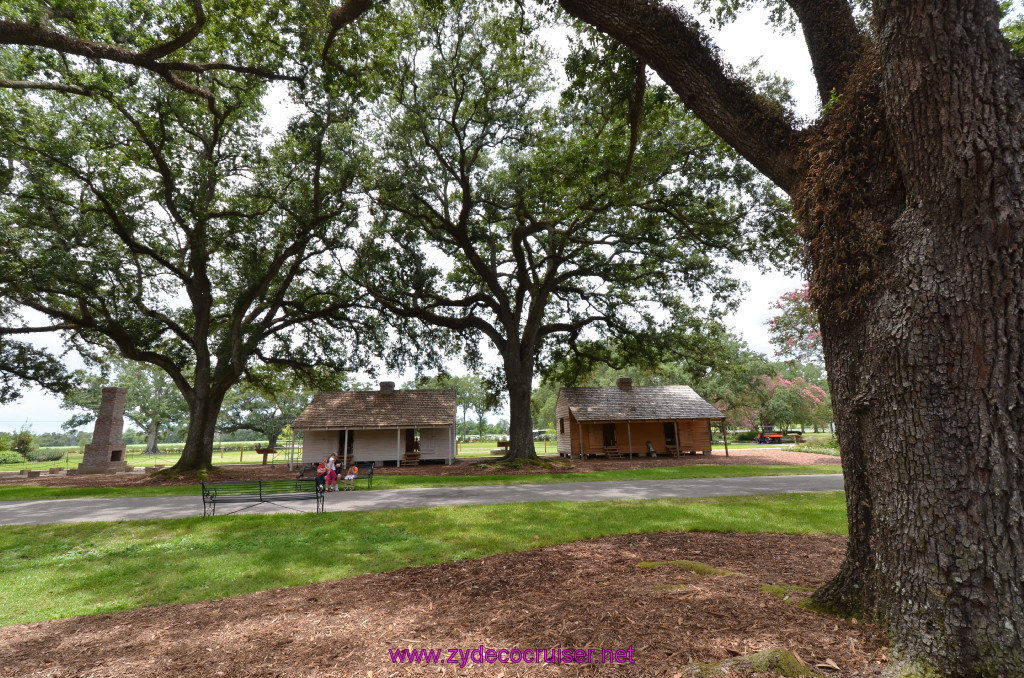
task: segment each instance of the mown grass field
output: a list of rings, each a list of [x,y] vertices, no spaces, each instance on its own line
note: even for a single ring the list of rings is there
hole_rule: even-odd
[[[825,473],[841,473],[841,467],[837,465],[730,465],[726,466],[700,465],[699,466],[669,467],[576,473],[472,475],[458,476],[401,476],[375,475],[373,491],[404,488],[513,484],[543,484],[563,482],[581,482],[761,476],[768,475],[803,475]],[[134,487],[46,487],[27,485],[0,486],[0,501],[105,497],[180,496],[199,495],[199,485],[186,485]]]
[[[555,502],[387,510],[355,513],[248,515],[171,520],[0,527],[0,624],[5,625],[221,597],[489,555],[618,534],[692,530],[802,534],[846,534],[845,496],[839,492],[694,499],[668,499],[577,503]]]

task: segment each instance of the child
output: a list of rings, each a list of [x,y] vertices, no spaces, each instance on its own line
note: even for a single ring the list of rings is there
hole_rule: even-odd
[[[344,478],[344,489],[349,490],[354,490],[354,480],[357,475],[359,470],[357,466],[353,463],[348,469]]]
[[[318,492],[324,491],[327,469],[327,464],[325,459],[317,466],[316,473],[316,485]]]
[[[327,491],[338,491],[337,482],[337,476],[336,457],[332,452],[327,462],[327,466],[326,481]]]

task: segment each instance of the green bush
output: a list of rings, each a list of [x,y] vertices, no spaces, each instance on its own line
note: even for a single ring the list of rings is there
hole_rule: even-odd
[[[0,453],[0,465],[5,464],[13,464],[22,463],[25,459],[18,453],[11,450],[2,450]]]
[[[37,449],[29,452],[26,458],[30,461],[56,461],[62,459],[65,454],[64,449],[46,448],[44,449]]]
[[[6,433],[0,433],[0,452],[7,451],[11,450],[11,436]]]
[[[735,434],[734,439],[737,442],[751,442],[755,440],[758,434],[754,431],[743,431]]]
[[[15,436],[12,447],[14,451],[21,455],[26,460],[30,453],[38,449],[38,444],[33,435],[28,430],[22,430]]]

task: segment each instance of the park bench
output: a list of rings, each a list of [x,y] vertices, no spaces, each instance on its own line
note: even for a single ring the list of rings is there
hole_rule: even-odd
[[[367,480],[367,489],[372,489],[372,482],[375,465],[375,461],[370,461],[366,462],[352,462],[359,470],[353,482],[353,486],[355,486],[355,481],[363,480]],[[338,474],[344,479],[344,468]]]
[[[310,479],[202,482],[202,493],[204,509],[204,516],[214,516],[217,504],[239,503],[248,504],[231,513],[263,503],[271,503],[277,505],[282,501],[308,499],[314,499],[316,503],[316,513],[322,513],[324,509],[324,488],[316,482],[315,477]]]
[[[367,489],[372,489],[372,481],[375,465],[375,461],[361,462],[357,461],[349,464],[358,466],[359,470],[355,480],[367,480]],[[318,463],[307,463],[302,465],[299,473],[296,479],[304,479],[308,474],[314,479]],[[337,469],[340,485],[345,473],[345,468],[339,465]]]

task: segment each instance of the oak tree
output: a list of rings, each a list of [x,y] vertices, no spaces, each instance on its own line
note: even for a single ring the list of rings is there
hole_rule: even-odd
[[[837,577],[814,595],[819,603],[845,613],[869,611],[890,630],[898,653],[953,675],[1024,675],[1024,471],[1024,117],[1024,64],[1000,30],[1000,5],[994,0],[936,0],[852,2],[845,0],[767,0],[778,18],[799,27],[807,44],[823,109],[808,127],[761,96],[725,66],[699,20],[677,5],[659,0],[559,0],[568,12],[622,42],[662,77],[692,112],[791,196],[806,247],[811,296],[818,313],[845,476],[850,533],[845,561]],[[722,19],[746,3],[703,1]]]
[[[331,98],[306,94],[296,98],[298,110],[284,133],[269,139],[262,123],[266,79],[229,70],[206,76],[201,87],[213,97],[195,96],[145,72],[126,71],[101,62],[69,61],[66,68],[32,61],[27,55],[20,67],[34,72],[28,83],[47,77],[70,88],[10,87],[1,92],[0,126],[13,175],[0,196],[0,295],[51,320],[34,328],[17,323],[5,331],[60,331],[71,346],[109,351],[165,371],[188,405],[189,427],[178,469],[209,467],[218,413],[227,391],[258,362],[301,369],[317,366],[348,368],[343,340],[351,327],[345,317],[350,298],[342,288],[336,252],[342,248],[356,211],[347,193],[353,177],[351,99],[336,91]],[[263,45],[234,46],[221,35],[201,35],[189,44],[196,56],[227,50],[244,57],[262,51]]]
[[[686,344],[678,337],[697,336],[737,288],[724,262],[746,256],[761,233],[778,229],[785,205],[750,168],[683,110],[662,86],[607,98],[606,107],[594,104],[593,92],[571,87],[560,98],[548,70],[549,56],[534,34],[542,20],[523,9],[514,13],[486,2],[463,2],[442,7],[425,2],[411,18],[392,86],[376,117],[380,121],[375,143],[376,171],[365,180],[374,223],[359,247],[353,278],[381,310],[409,326],[446,330],[447,340],[423,330],[418,350],[429,353],[428,340],[456,347],[474,359],[483,340],[501,356],[500,380],[509,399],[509,458],[535,457],[530,399],[536,373],[611,344],[601,357],[630,356]],[[576,55],[575,70],[597,69],[607,52],[595,38],[590,50]],[[610,75],[631,83],[636,61],[618,53],[623,68]]]

